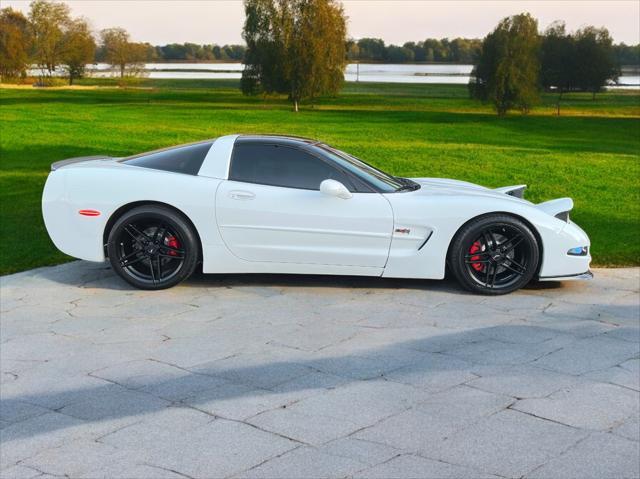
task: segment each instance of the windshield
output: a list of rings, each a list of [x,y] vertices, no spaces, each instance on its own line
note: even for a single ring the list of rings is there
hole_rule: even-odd
[[[314,147],[321,149],[324,154],[328,156],[339,165],[364,181],[373,186],[379,191],[383,193],[388,193],[403,190],[407,183],[403,179],[395,177],[375,168],[359,159],[351,155],[323,144],[318,144]]]

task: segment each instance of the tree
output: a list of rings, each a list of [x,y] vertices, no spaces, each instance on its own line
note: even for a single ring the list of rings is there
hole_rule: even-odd
[[[244,45],[233,44],[229,45],[225,45],[224,48],[227,53],[228,57],[233,60],[240,61],[244,59],[246,48]]]
[[[614,52],[616,58],[617,64],[621,66],[626,65],[632,65],[636,66],[640,65],[640,44],[634,45],[626,45],[624,42],[613,46]]]
[[[617,80],[619,73],[619,69],[616,63],[612,39],[606,28],[596,28],[592,26],[588,26],[576,32],[575,37],[575,45],[577,64],[575,71],[576,77],[576,82],[580,89],[592,92],[594,100],[597,92],[601,90],[609,80]]]
[[[557,115],[560,115],[560,103],[564,92],[569,91],[575,88],[575,66],[576,60],[575,43],[573,37],[567,34],[564,22],[558,21],[551,24],[546,30],[541,40],[540,55],[541,66],[540,73],[540,81],[542,86],[546,89],[556,88],[558,95],[556,104],[557,110]]]
[[[298,112],[298,102],[304,99],[313,99],[319,95],[337,93],[342,85],[346,63],[346,21],[342,7],[333,0],[245,0],[246,17],[243,34],[247,47],[241,85],[244,94],[267,93],[286,93]]]
[[[25,75],[29,64],[29,51],[31,40],[28,22],[25,16],[19,12],[8,7],[0,10],[0,76],[3,78],[17,78]]]
[[[105,61],[118,69],[121,78],[125,78],[125,74],[132,76],[141,71],[140,65],[146,59],[148,48],[147,44],[141,43],[134,43],[130,41],[130,37],[128,32],[122,28],[117,27],[102,30],[101,35],[102,45]]]
[[[394,45],[389,45],[386,50],[385,60],[391,63],[403,63],[410,62],[414,61],[415,55],[413,50],[409,48],[405,47],[401,47]]]
[[[69,8],[66,4],[45,0],[35,0],[30,4],[29,21],[32,33],[32,40],[34,59],[41,69],[51,75],[60,63],[64,50],[64,33],[70,21]]]
[[[384,41],[382,39],[372,38],[361,38],[357,43],[360,53],[360,60],[382,61],[385,59],[386,53],[386,49]]]
[[[546,30],[541,41],[541,65],[540,78],[542,86],[546,88],[556,87],[560,93],[572,89],[573,85],[575,64],[574,64],[576,55],[574,42],[572,37],[567,34],[564,22],[558,21],[551,24]]]
[[[410,49],[413,53],[412,57],[413,61],[417,62],[421,62],[425,61],[426,57],[424,48],[422,43],[407,42],[402,46],[405,48]]]
[[[347,56],[347,60],[352,61],[358,61],[360,58],[360,50],[358,45],[356,41],[350,38],[347,42],[346,46]]]
[[[96,44],[87,21],[81,18],[70,21],[64,35],[64,50],[62,54],[61,61],[65,65],[69,78],[69,84],[72,85],[74,79],[83,77],[85,72],[86,65],[93,62],[95,56]]]
[[[518,108],[524,113],[528,112],[538,99],[539,56],[539,39],[537,31],[537,21],[528,14],[521,14],[503,19],[494,30],[483,40],[482,51],[474,68],[469,86],[471,94],[476,98],[493,103],[498,115],[504,115],[509,109]]]
[[[479,52],[481,44],[479,40],[475,39],[456,38],[450,42],[449,47],[450,47],[449,60],[450,62],[461,63],[472,63]]]

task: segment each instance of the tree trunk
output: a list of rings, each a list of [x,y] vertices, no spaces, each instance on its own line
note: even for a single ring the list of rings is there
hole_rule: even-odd
[[[120,77],[123,78],[124,78],[125,69],[125,65],[123,64],[121,64],[120,67]]]
[[[298,100],[296,99],[294,99],[294,111],[297,112],[299,111],[298,104]]]
[[[596,92],[595,89],[592,93],[592,100],[595,100],[596,96]]]
[[[69,84],[70,86],[73,85],[73,76],[71,73],[69,76]]]

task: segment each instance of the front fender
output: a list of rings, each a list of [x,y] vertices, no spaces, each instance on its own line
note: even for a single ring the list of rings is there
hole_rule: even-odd
[[[394,230],[417,232],[417,235],[394,232],[388,260],[383,276],[440,279],[444,278],[448,249],[455,235],[464,224],[477,217],[488,214],[510,214],[520,218],[532,226],[542,242],[540,274],[544,275],[557,269],[553,263],[558,261],[559,252],[569,241],[564,231],[568,224],[538,208],[533,204],[507,196],[503,199],[490,195],[476,197],[469,195],[450,196],[442,195],[405,195],[392,193],[385,196],[390,200],[394,213]],[[414,241],[410,241],[408,236],[414,236]],[[420,244],[429,236],[425,244]]]

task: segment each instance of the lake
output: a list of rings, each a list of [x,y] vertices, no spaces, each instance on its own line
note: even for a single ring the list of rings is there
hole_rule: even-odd
[[[468,83],[472,65],[425,65],[403,64],[348,64],[345,74],[346,81],[416,83],[455,83],[464,84]],[[244,66],[240,63],[147,63],[144,68],[149,78],[162,79],[240,79]],[[98,64],[91,66],[93,76],[105,77],[115,75],[108,64]]]
[[[345,74],[345,81],[352,81],[394,83],[426,83],[467,84],[473,66],[457,64],[368,64],[364,63],[358,64],[352,63],[347,66]],[[244,66],[240,63],[147,63],[144,68],[147,77],[158,79],[239,79]],[[640,75],[634,74],[621,75],[617,86],[612,84],[611,88],[640,88]],[[89,66],[92,76],[101,77],[108,77],[118,75],[108,64],[101,63]],[[38,71],[34,69],[33,74],[37,75]]]

